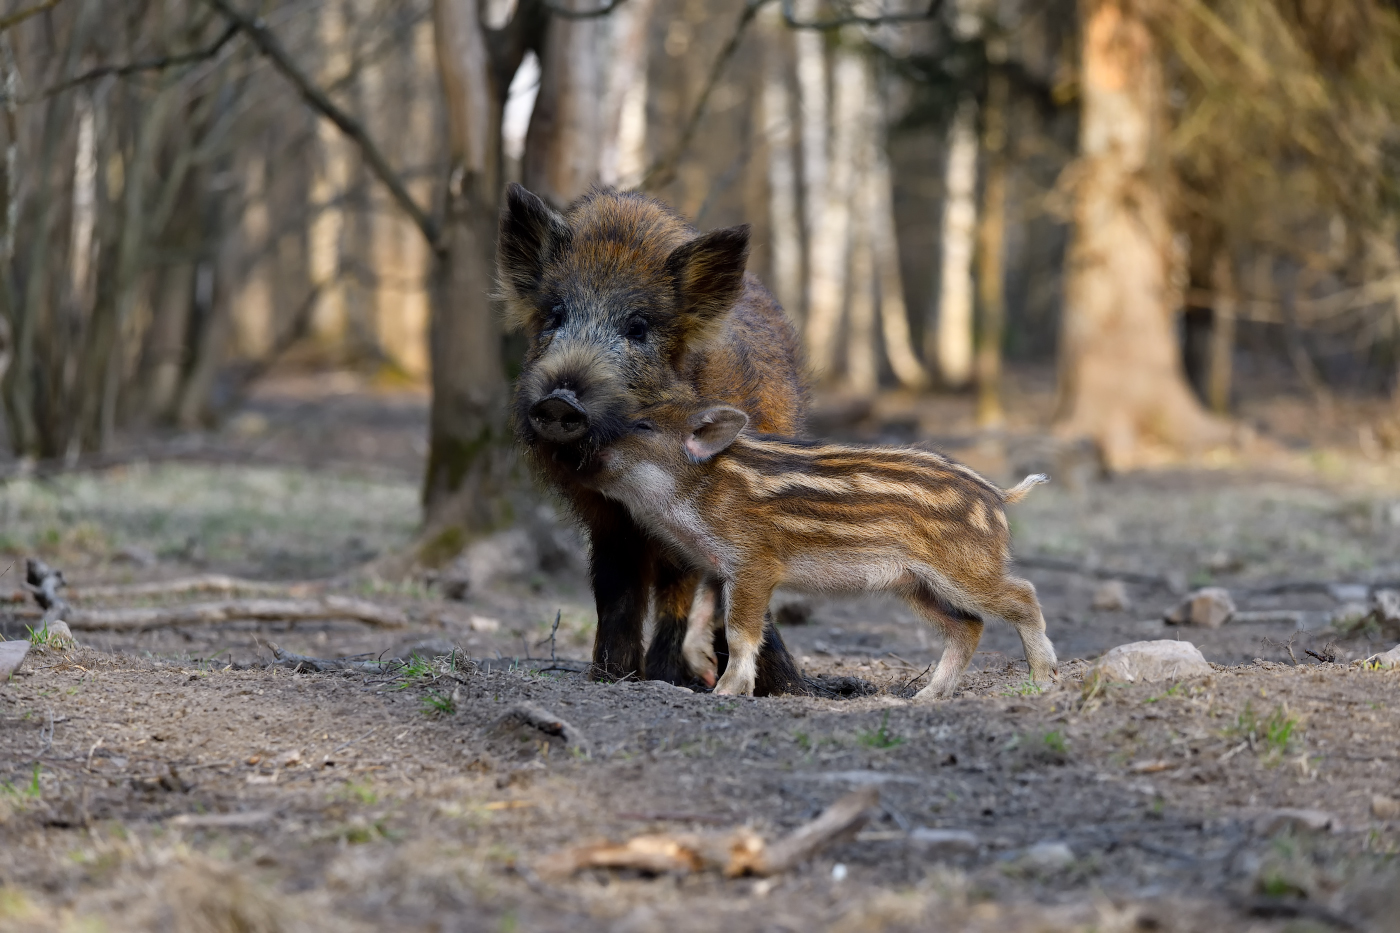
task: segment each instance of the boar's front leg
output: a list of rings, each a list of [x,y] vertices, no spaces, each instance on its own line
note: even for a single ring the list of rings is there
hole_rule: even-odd
[[[600,680],[616,680],[629,676],[644,677],[642,645],[644,620],[654,572],[654,545],[620,505],[595,512],[588,523],[591,543],[591,574],[598,619],[590,678]]]
[[[700,573],[680,567],[663,553],[657,553],[654,558],[655,571],[654,586],[655,624],[653,637],[646,654],[646,673],[648,678],[683,685],[689,684],[698,678],[704,680],[703,671],[688,662],[685,652],[690,616],[701,577]],[[714,680],[710,679],[706,684],[713,685]]]

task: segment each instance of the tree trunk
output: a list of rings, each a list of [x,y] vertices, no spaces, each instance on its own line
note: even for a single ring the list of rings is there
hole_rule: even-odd
[[[856,162],[860,153],[862,112],[870,104],[865,89],[864,63],[859,53],[848,49],[837,49],[832,68],[832,103],[830,115],[831,148],[824,191],[816,192],[821,204],[809,239],[811,286],[809,297],[806,343],[809,363],[818,381],[832,377],[841,326],[842,310],[848,288],[848,264],[852,241],[851,206],[858,177]]]
[[[798,178],[796,169],[793,101],[788,82],[792,63],[789,58],[787,29],[778,18],[780,12],[774,7],[765,13],[766,55],[762,108],[763,136],[767,154],[767,174],[771,238],[772,291],[781,305],[795,316],[800,312],[802,295],[802,241],[800,221]]]
[[[427,535],[419,557],[431,562],[452,556],[471,537],[498,527],[510,518],[507,499],[514,463],[508,419],[508,390],[502,358],[500,320],[493,300],[498,203],[502,182],[503,157],[501,127],[507,88],[525,46],[511,40],[522,16],[531,15],[535,5],[525,3],[505,29],[488,31],[482,26],[480,0],[434,0],[433,10],[438,69],[447,113],[450,172],[445,215],[432,282],[430,444],[423,493]]]
[[[1081,5],[1083,77],[1079,159],[1074,168],[1074,228],[1069,253],[1061,344],[1058,431],[1062,436],[1086,436],[1096,441],[1109,468],[1121,471],[1229,440],[1229,426],[1206,413],[1186,383],[1172,324],[1180,299],[1170,274],[1173,239],[1164,201],[1164,94],[1154,38],[1132,0],[1083,0]]]
[[[1009,79],[1002,69],[995,69],[989,77],[988,90],[984,113],[983,149],[986,163],[982,210],[978,234],[978,284],[980,325],[977,330],[976,364],[977,422],[981,428],[1000,428],[1005,420],[1001,400],[1002,352],[1005,315],[1004,286],[1004,255],[1007,164],[1005,153],[1005,124]]]
[[[941,380],[945,386],[956,389],[965,387],[971,379],[973,359],[973,285],[972,272],[977,218],[976,203],[977,165],[976,106],[969,97],[960,104],[949,131],[945,175],[944,208],[942,223],[942,255],[936,326],[927,332],[933,337],[933,346],[926,348],[930,357],[936,359]]]
[[[637,186],[646,170],[647,155],[646,150],[648,80],[648,41],[656,0],[629,0],[609,16],[612,35],[610,61],[607,67],[607,85],[603,109],[599,172],[603,183],[625,189]]]
[[[1214,295],[1207,375],[1207,400],[1212,411],[1223,416],[1229,412],[1232,387],[1232,367],[1235,338],[1238,298],[1232,261],[1228,250],[1222,249],[1215,258],[1212,270],[1212,288]]]
[[[814,265],[816,240],[822,227],[827,175],[828,106],[827,72],[823,36],[814,30],[797,30],[793,40],[798,93],[801,161],[801,209],[804,226],[804,275],[803,296],[800,308],[788,307],[798,317],[804,330],[809,325],[818,278]],[[810,18],[817,10],[816,0],[798,0],[796,6],[799,17]]]
[[[598,56],[607,21],[601,18],[575,19],[552,17],[546,28],[542,51],[540,87],[527,133],[522,172],[523,185],[555,206],[567,205],[599,180],[604,89]],[[563,0],[577,10],[590,9],[594,0]]]
[[[907,306],[905,301],[893,200],[893,180],[886,146],[889,134],[884,89],[877,88],[877,97],[870,103],[879,115],[877,132],[872,133],[869,171],[871,240],[878,285],[880,314],[885,352],[896,379],[907,389],[917,390],[927,386],[928,377],[914,350],[910,332]]]

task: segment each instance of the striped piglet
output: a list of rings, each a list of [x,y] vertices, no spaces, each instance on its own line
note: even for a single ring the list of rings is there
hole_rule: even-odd
[[[639,412],[627,433],[600,452],[584,483],[627,507],[634,519],[684,563],[704,572],[718,600],[712,611],[698,598],[687,655],[698,676],[714,684],[714,655],[700,647],[709,640],[708,616],[724,622],[729,646],[729,663],[714,692],[721,694],[752,695],[766,609],[777,585],[828,594],[887,592],[900,595],[944,635],[946,647],[931,680],[915,697],[922,700],[951,696],[978,645],[986,615],[1001,617],[1016,627],[1033,679],[1044,684],[1057,676],[1057,661],[1032,584],[1009,573],[1009,531],[1004,509],[1047,478],[1037,473],[1005,492],[968,468],[934,453],[915,449],[840,445],[746,434],[747,415],[733,407],[673,401]]]

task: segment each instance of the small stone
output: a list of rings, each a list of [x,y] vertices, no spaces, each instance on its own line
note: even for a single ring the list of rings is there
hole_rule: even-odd
[[[1045,841],[1032,846],[1026,850],[1022,857],[1024,863],[1034,868],[1049,871],[1065,868],[1072,864],[1075,860],[1074,852],[1065,842],[1059,842]]]
[[[1131,608],[1131,600],[1125,583],[1120,580],[1109,580],[1102,583],[1095,591],[1092,602],[1092,608],[1101,611],[1125,611]]]
[[[1163,617],[1167,624],[1192,625],[1210,628],[1217,628],[1225,624],[1237,610],[1228,590],[1220,587],[1205,587],[1190,594]]]
[[[30,647],[28,641],[0,641],[0,684],[6,682],[14,672],[18,670],[27,655]]]
[[[77,642],[70,628],[66,622],[61,620],[55,620],[47,624],[47,643],[50,647],[64,649],[76,646]]]
[[[1086,683],[1101,681],[1135,683],[1174,680],[1209,675],[1212,669],[1196,646],[1190,642],[1171,640],[1156,640],[1131,643],[1115,647],[1106,653],[1093,664],[1086,678]]]
[[[1382,669],[1400,668],[1400,644],[1387,651],[1370,657],[1361,662],[1368,666],[1373,666]]]
[[[468,622],[468,627],[473,631],[479,633],[494,633],[499,631],[501,627],[501,623],[495,619],[483,616],[473,615]]]
[[[1212,573],[1225,573],[1239,571],[1243,566],[1243,561],[1236,556],[1225,550],[1218,550],[1207,559],[1206,566]]]
[[[931,852],[950,854],[976,853],[980,846],[978,838],[974,833],[968,831],[917,827],[910,832],[908,840]]]
[[[1309,809],[1281,808],[1263,814],[1256,819],[1254,827],[1257,834],[1264,836],[1270,836],[1285,829],[1318,832],[1327,830],[1333,823],[1332,815],[1324,811]]]
[[[1385,795],[1377,794],[1372,796],[1371,803],[1371,813],[1376,819],[1387,820],[1400,819],[1400,800]]]
[[[1372,597],[1371,609],[1376,620],[1381,623],[1400,623],[1400,590],[1390,589],[1382,589],[1375,592]]]

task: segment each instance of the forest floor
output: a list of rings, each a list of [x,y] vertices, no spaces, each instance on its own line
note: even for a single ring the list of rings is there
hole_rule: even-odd
[[[941,647],[906,607],[886,599],[804,600],[783,593],[783,638],[826,695],[735,700],[652,682],[590,683],[566,660],[587,658],[595,614],[577,561],[447,597],[440,581],[382,582],[355,570],[413,540],[426,421],[426,399],[412,392],[370,391],[351,378],[283,380],[258,392],[223,431],[124,461],[43,476],[14,469],[0,487],[1,591],[18,588],[25,555],[37,554],[66,572],[75,606],[164,606],[221,597],[175,594],[83,599],[82,588],[219,572],[268,581],[334,580],[333,590],[402,611],[396,629],[343,620],[172,625],[145,631],[78,631],[78,647],[38,646],[0,693],[0,928],[7,930],[918,930],[1400,930],[1400,671],[1370,671],[1352,662],[1395,644],[1396,632],[1334,626],[1371,587],[1400,585],[1400,454],[1367,439],[1364,417],[1282,403],[1247,414],[1275,447],[1269,455],[1102,480],[1044,451],[1033,430],[1015,425],[1003,438],[974,437],[965,400],[886,399],[832,430],[902,439],[929,436],[1002,482],[1048,457],[1062,478],[1012,510],[1015,553],[1042,597],[1062,681],[1044,692],[1031,687],[1011,628],[993,622],[957,697],[931,706],[907,702]],[[768,878],[588,869],[566,878],[541,871],[543,857],[581,842],[749,827],[771,841],[810,820],[851,789],[874,786],[881,801],[863,829],[794,870]],[[1116,644],[1162,638],[1195,642],[1215,670],[1194,680],[1083,690],[1088,662]],[[1246,616],[1216,629],[1165,626],[1160,617],[1189,587],[1224,585]],[[305,673],[273,662],[273,645],[304,656],[406,659],[376,672]],[[524,702],[571,724],[569,743],[495,723]],[[0,634],[23,639],[36,614],[21,594],[0,607]],[[1109,581],[1123,583],[1116,607],[1094,608]],[[1044,393],[1017,407],[1031,424]]]

